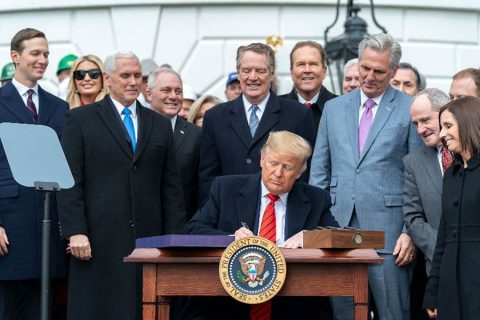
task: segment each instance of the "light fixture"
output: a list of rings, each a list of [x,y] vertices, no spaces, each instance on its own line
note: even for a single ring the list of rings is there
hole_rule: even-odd
[[[330,40],[328,37],[328,33],[333,26],[337,23],[339,15],[340,4],[341,0],[338,0],[336,7],[336,14],[334,22],[325,29],[324,33],[325,45],[325,49],[327,57],[327,64],[330,70],[330,62],[334,64],[338,82],[338,90],[335,89],[335,84],[332,73],[330,77],[333,91],[337,93],[341,93],[343,78],[343,67],[346,61],[358,57],[358,45],[367,33],[367,25],[366,21],[358,16],[358,12],[362,9],[357,5],[353,5],[353,0],[349,0],[347,4],[347,17],[344,26],[344,33]],[[370,4],[372,19],[375,24],[382,32],[387,33],[386,29],[378,23],[375,17],[373,0],[370,0]]]

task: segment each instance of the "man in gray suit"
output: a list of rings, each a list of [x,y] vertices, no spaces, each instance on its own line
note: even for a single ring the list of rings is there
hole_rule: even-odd
[[[365,38],[359,45],[359,66],[360,88],[327,102],[321,121],[311,167],[310,184],[330,190],[332,201],[332,213],[341,226],[349,226],[372,230],[381,230],[385,232],[385,248],[377,251],[384,260],[383,264],[369,266],[369,287],[380,319],[409,319],[409,285],[411,272],[408,266],[414,259],[416,249],[404,226],[403,203],[404,170],[402,160],[404,156],[421,145],[421,141],[410,121],[409,113],[410,97],[390,87],[389,82],[395,75],[401,56],[401,47],[390,35],[376,34]],[[353,319],[353,301],[340,298],[341,304],[338,299],[333,299],[336,319]]]
[[[442,174],[443,176],[442,160],[442,143],[439,137],[440,130],[439,119],[439,111],[449,100],[448,96],[440,90],[435,88],[430,88],[420,92],[414,96],[410,110],[411,122],[417,127],[417,132],[426,145],[403,158],[405,170],[404,203],[405,223],[408,233],[421,251],[417,256],[415,267],[413,273],[411,293],[411,301],[412,319],[429,319],[423,307],[423,297],[428,275],[430,271],[441,213]],[[451,157],[447,150],[443,150],[445,152]]]

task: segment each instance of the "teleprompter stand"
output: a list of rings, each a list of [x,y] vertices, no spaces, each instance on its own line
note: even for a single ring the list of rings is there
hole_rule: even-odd
[[[55,192],[73,187],[74,181],[57,136],[55,132],[47,126],[9,123],[1,123],[0,128],[0,137],[13,177],[18,184],[27,187],[35,187],[36,191],[44,194],[44,214],[42,222],[42,250],[41,295],[41,320],[49,319],[50,269],[50,235],[51,231],[50,208],[51,194]]]

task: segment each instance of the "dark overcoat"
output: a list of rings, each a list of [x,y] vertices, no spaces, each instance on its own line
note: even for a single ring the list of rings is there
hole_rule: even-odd
[[[19,185],[14,179],[2,145],[0,144],[0,223],[5,229],[10,243],[8,255],[0,256],[0,280],[12,280],[39,279],[41,274],[41,240],[43,212],[43,195],[35,191],[35,189]],[[24,102],[13,84],[10,82],[0,89],[0,122],[33,124],[32,114],[26,107]],[[65,113],[68,109],[68,103],[50,94],[39,87],[38,91],[39,99],[38,124],[47,126],[55,130],[58,136],[62,133]],[[55,200],[53,196],[50,214],[51,224],[51,254],[51,278],[65,278],[65,244],[61,242]]]
[[[424,302],[424,306],[438,309],[438,320],[448,320],[457,319],[468,320],[479,319],[480,311],[480,301],[479,297],[480,285],[480,187],[480,154],[476,154],[467,162],[468,166],[464,168],[462,159],[456,159],[453,166],[446,171],[444,177],[442,203],[443,209],[430,277],[427,285]]]
[[[202,206],[207,200],[211,184],[214,178],[221,175],[244,174],[255,174],[260,172],[260,151],[267,139],[270,132],[286,130],[301,136],[309,142],[313,148],[315,141],[315,135],[313,127],[313,119],[311,110],[303,106],[299,102],[277,97],[274,93],[270,91],[270,96],[254,136],[251,135],[243,101],[243,94],[234,100],[218,105],[209,110],[205,114],[200,145],[199,182],[200,202]],[[308,182],[308,168],[301,178]]]
[[[74,109],[67,113],[62,143],[68,161],[75,179],[75,186],[71,189],[60,192],[58,202],[60,219],[65,239],[75,234],[85,234],[89,237],[93,258],[89,261],[81,261],[72,257],[70,266],[68,308],[68,319],[134,319],[137,311],[137,318],[141,294],[141,283],[135,264],[123,263],[123,258],[130,254],[134,248],[135,238],[152,236],[175,232],[184,225],[184,212],[181,186],[175,160],[175,152],[170,121],[137,103],[138,127],[137,147],[134,155],[126,130],[109,96],[100,102]]]
[[[338,96],[329,91],[326,87],[322,86],[320,89],[319,95],[317,101],[311,106],[312,114],[313,112],[314,130],[315,134],[317,133],[321,117],[323,112],[324,106],[327,101]],[[299,101],[297,92],[293,87],[292,91],[287,94],[281,95],[279,97],[290,99],[295,101]]]

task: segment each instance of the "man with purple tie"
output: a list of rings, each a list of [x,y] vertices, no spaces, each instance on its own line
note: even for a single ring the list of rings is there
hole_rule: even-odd
[[[410,121],[409,113],[410,97],[390,87],[389,83],[395,74],[401,57],[401,47],[390,35],[377,34],[366,37],[359,45],[359,64],[360,90],[356,90],[327,102],[321,120],[311,166],[310,183],[330,191],[332,199],[332,213],[342,227],[349,226],[364,229],[385,231],[385,248],[377,251],[384,260],[383,264],[369,267],[369,287],[380,319],[410,319],[409,303],[410,265],[415,256],[415,245],[405,230],[402,206],[403,202],[404,171],[402,159],[406,154],[421,146],[421,141]],[[353,301],[348,302],[349,307],[337,305],[338,299],[334,299],[334,311],[338,319],[353,319]]]

